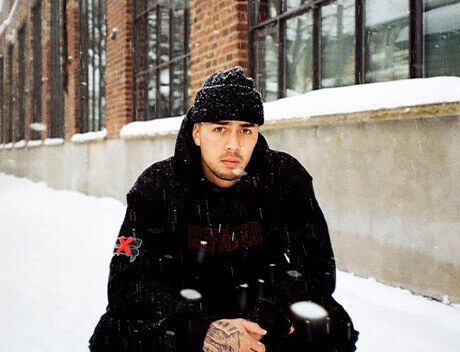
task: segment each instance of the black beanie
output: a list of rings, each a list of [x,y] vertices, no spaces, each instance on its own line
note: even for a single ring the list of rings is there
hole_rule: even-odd
[[[201,89],[197,93],[193,106],[190,107],[189,115],[193,123],[202,122],[213,122],[225,120],[233,120],[244,121],[261,125],[264,123],[263,103],[260,93],[254,89],[254,82],[252,78],[245,77],[242,68],[238,66],[224,71],[219,71],[208,78]]]

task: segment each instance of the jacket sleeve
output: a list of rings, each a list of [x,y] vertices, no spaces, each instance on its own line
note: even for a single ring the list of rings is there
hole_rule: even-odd
[[[312,178],[304,168],[299,164],[297,172],[293,172],[291,187],[288,193],[288,202],[290,203],[287,223],[289,224],[286,235],[287,246],[290,250],[292,268],[299,271],[303,275],[306,282],[306,290],[307,298],[320,303],[323,298],[332,295],[335,289],[336,275],[336,271],[335,260],[330,239],[328,227],[325,218],[314,194]]]
[[[332,296],[336,285],[336,268],[334,255],[330,239],[328,227],[322,211],[314,194],[312,178],[299,162],[294,161],[293,169],[290,173],[290,188],[287,192],[286,216],[288,225],[285,231],[285,247],[290,259],[290,269],[301,275],[301,280],[295,275],[291,276],[287,275],[285,280],[280,286],[279,296],[284,302],[285,315],[290,315],[288,304],[303,300],[312,301],[322,305],[328,312],[331,323],[331,351],[341,351],[346,352],[355,350],[355,343],[358,333],[354,330],[352,322],[349,316],[342,306],[334,300]]]
[[[117,239],[112,260],[111,259],[108,287],[108,305],[106,313],[102,316],[90,340],[90,350],[95,352],[106,351],[153,351],[174,350],[177,342],[179,312],[183,306],[177,287],[178,271],[174,263],[178,256],[178,249],[168,230],[168,218],[161,199],[161,194],[155,194],[154,179],[144,174],[138,180],[127,196],[127,211]]]

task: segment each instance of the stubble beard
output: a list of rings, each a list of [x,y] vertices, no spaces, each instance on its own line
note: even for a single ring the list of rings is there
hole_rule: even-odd
[[[206,166],[209,171],[217,178],[221,180],[228,181],[234,181],[240,179],[243,174],[245,173],[244,170],[243,170],[239,168],[230,170],[226,172],[221,172],[215,168],[211,167],[204,159],[202,161]],[[221,156],[219,160],[221,160],[227,157],[237,158],[242,161],[244,159],[238,154],[229,154]]]

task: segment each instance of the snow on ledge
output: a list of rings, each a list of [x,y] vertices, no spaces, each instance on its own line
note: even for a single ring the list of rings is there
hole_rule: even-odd
[[[369,111],[442,103],[460,102],[460,77],[436,77],[432,78],[414,79],[356,85],[336,88],[327,88],[306,93],[298,96],[282,99],[264,104],[265,116],[265,121],[270,122],[281,119],[302,118]]]
[[[60,138],[49,138],[45,139],[43,144],[46,146],[54,146],[64,144],[64,139]]]
[[[456,102],[460,103],[460,77],[435,77],[433,78],[410,79],[387,82],[372,83],[334,88],[326,88],[291,97],[281,99],[272,102],[264,103],[265,121],[270,123],[278,120],[306,118],[317,116],[322,116],[388,109],[413,106]],[[131,138],[172,134],[179,131],[183,116],[169,118],[134,122],[124,125],[119,135],[123,138]]]
[[[143,137],[159,135],[166,135],[179,132],[180,127],[184,116],[177,116],[179,117],[174,117],[157,119],[148,121],[135,121],[123,126],[120,132],[120,136],[123,138],[128,138]]]
[[[43,144],[42,140],[29,140],[27,143],[27,147],[38,147],[42,145]]]
[[[24,148],[26,146],[26,142],[25,140],[21,140],[19,141],[14,143],[14,148]]]
[[[107,138],[107,131],[105,128],[100,131],[83,133],[75,134],[72,136],[71,141],[75,143],[83,143],[93,141],[99,141],[103,140]]]

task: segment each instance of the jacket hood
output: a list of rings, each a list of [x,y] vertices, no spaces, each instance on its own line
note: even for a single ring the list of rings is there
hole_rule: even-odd
[[[200,149],[193,141],[192,132],[194,123],[191,118],[191,113],[192,109],[190,108],[187,112],[182,122],[177,138],[175,148],[174,160],[180,174],[186,179],[190,177],[194,179],[203,177]],[[262,167],[264,155],[268,149],[268,144],[262,134],[259,132],[257,143],[255,147],[250,161],[245,171],[249,174],[251,174],[255,171],[255,167]]]

